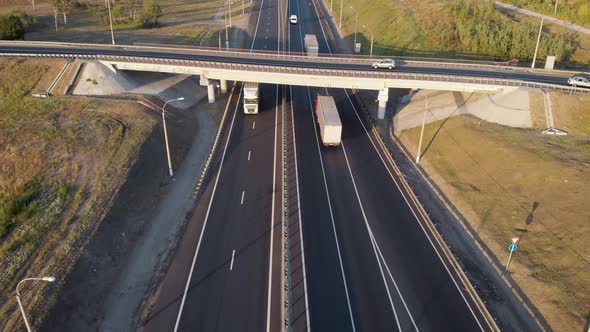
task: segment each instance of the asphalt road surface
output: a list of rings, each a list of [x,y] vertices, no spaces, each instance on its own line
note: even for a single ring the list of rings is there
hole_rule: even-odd
[[[292,87],[292,94],[301,194],[301,205],[310,305],[311,330],[324,331],[475,331],[483,329],[449,274],[380,157],[364,127],[362,115],[357,110],[345,90]],[[316,33],[320,46],[320,52],[327,53],[334,49],[319,23],[318,4],[310,0],[301,2],[290,0],[290,12],[298,15],[301,23],[290,28],[290,50],[301,52],[303,36],[307,33]],[[325,147],[321,144],[312,107],[318,94],[334,96],[343,124],[343,141],[341,147]]]
[[[228,104],[229,127],[226,131],[213,172],[214,176],[208,184],[165,278],[152,312],[144,324],[144,331],[277,331],[280,325],[280,256],[279,225],[280,188],[277,184],[277,145],[277,108],[281,99],[277,85],[260,85],[259,115],[244,115],[241,99],[241,85],[234,90],[235,95]],[[255,9],[256,33],[251,49],[278,50],[277,0],[266,0],[257,3]]]

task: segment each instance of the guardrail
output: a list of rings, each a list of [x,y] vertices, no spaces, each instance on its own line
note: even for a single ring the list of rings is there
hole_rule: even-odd
[[[121,62],[185,66],[202,68],[232,70],[264,72],[270,72],[278,74],[297,74],[310,76],[349,77],[401,80],[416,80],[474,84],[498,86],[523,87],[534,88],[572,93],[590,94],[590,89],[580,88],[561,85],[520,80],[459,75],[451,75],[420,73],[411,73],[392,71],[363,71],[348,69],[338,69],[294,67],[274,65],[267,65],[232,63],[213,61],[177,59],[169,59],[165,58],[116,55],[83,54],[71,53],[20,53],[0,53],[0,56],[31,57],[64,58]],[[282,60],[293,56],[275,54],[274,57]],[[245,52],[233,52],[243,56]],[[324,61],[330,59],[319,57]],[[223,53],[227,57],[228,53]],[[309,62],[310,57],[306,57]]]
[[[279,59],[289,61],[321,63],[340,63],[369,64],[376,59],[364,56],[340,54],[336,57],[328,54],[310,57],[303,53],[276,51],[254,51],[238,49],[221,50],[207,47],[195,47],[180,45],[147,44],[125,45],[115,45],[80,43],[50,42],[28,42],[0,41],[0,46],[7,45],[21,47],[42,46],[55,48],[62,47],[77,49],[86,48],[112,50],[124,50],[170,52],[177,52],[181,51],[187,54],[206,55],[240,58],[253,56],[259,59]],[[402,63],[419,66],[426,65],[432,68],[445,68],[513,72],[520,72],[542,74],[548,74],[564,76],[572,76],[577,71],[536,69],[502,65],[492,62],[474,61],[455,59],[427,59],[421,60],[400,57]]]

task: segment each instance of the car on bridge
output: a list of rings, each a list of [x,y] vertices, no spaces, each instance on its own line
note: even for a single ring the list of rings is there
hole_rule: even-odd
[[[394,69],[396,65],[394,60],[392,59],[383,59],[378,61],[377,61],[372,64],[372,67],[375,69],[385,68],[386,69]]]
[[[291,15],[290,18],[290,23],[293,24],[297,24],[298,20],[298,17],[295,15]]]
[[[579,86],[588,87],[590,88],[590,75],[586,75],[578,74],[573,76],[568,79],[568,84],[569,84],[575,87]]]

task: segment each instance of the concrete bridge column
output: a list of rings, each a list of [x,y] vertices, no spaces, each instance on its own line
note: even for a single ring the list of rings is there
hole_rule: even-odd
[[[208,98],[208,102],[210,103],[214,103],[215,101],[215,85],[214,85],[212,80],[205,78],[201,77],[199,84],[202,86],[207,86]]]
[[[384,89],[380,90],[378,94],[378,119],[384,119],[386,106],[387,105],[388,97],[388,87]]]
[[[215,86],[211,80],[207,80],[209,81],[207,85],[208,101],[210,103],[215,103]]]
[[[220,92],[222,93],[226,93],[227,91],[227,80],[220,80]]]

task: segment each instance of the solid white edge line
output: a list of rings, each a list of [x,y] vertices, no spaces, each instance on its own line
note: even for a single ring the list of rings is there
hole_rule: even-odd
[[[270,251],[269,266],[268,275],[269,283],[268,281],[267,310],[267,324],[266,331],[270,332],[270,315],[271,307],[272,273],[273,251],[274,220],[275,212],[276,181],[276,158],[277,138],[278,116],[277,112],[278,104],[278,85],[276,85],[276,94],[275,117],[275,132],[273,158],[273,188],[272,197],[271,218],[270,241],[269,248],[270,246]]]
[[[399,331],[402,331],[399,318],[396,311],[391,295],[389,287],[387,283],[387,278],[384,274],[381,261],[379,255],[377,251],[378,245],[375,240],[373,236],[372,230],[368,222],[362,201],[358,192],[358,189],[356,185],[356,181],[352,172],[350,164],[347,155],[345,145],[343,140],[341,143],[343,152],[347,166],[347,168],[351,178],[358,203],[360,207],[367,230],[373,249],[374,253],[379,265],[379,267],[394,315]],[[410,312],[408,310],[408,314],[416,330],[419,331]],[[402,295],[398,292],[400,298],[405,306],[405,302]],[[385,261],[383,261],[383,265],[387,265]],[[395,281],[393,281],[393,282],[395,286]]]
[[[233,267],[235,255],[235,248],[232,252],[232,255],[230,265],[230,271],[233,270]]]
[[[344,271],[342,257],[339,244],[333,213],[332,211],[331,200],[329,192],[321,153],[321,149],[318,136],[317,129],[315,122],[314,111],[310,112],[312,123],[313,121],[315,135],[320,163],[321,163],[324,185],[326,192],[331,219],[332,224],[332,228],[334,233],[336,245],[340,266],[342,276],[344,284],[345,291],[351,322],[353,332],[356,331],[349,293],[346,279]],[[307,87],[309,106],[310,104],[310,109],[313,109],[313,104],[311,98],[310,89],[311,88]]]
[[[259,8],[259,13],[256,26],[255,28],[255,32],[252,41],[252,43],[250,51],[251,53],[253,50],[253,49],[255,42],[257,34],[259,24],[262,11],[264,3],[264,0],[262,0],[261,4]]]
[[[220,176],[222,169],[229,142],[231,138],[232,131],[236,116],[238,107],[242,92],[242,87],[238,96],[231,124],[229,129],[228,136],[224,149],[219,168],[213,189],[212,195],[210,200],[208,206],[204,221],[195,252],[183,294],[175,325],[174,332],[177,332],[182,314],[183,309],[190,284],[191,279],[193,274],[198,254],[206,228],[208,218]],[[232,94],[230,97],[226,106],[226,111],[230,104]]]
[[[443,260],[441,255],[429,236],[416,213],[412,207],[397,181],[389,169],[381,154],[373,141],[372,137],[367,130],[362,120],[358,114],[358,111],[352,102],[349,95],[347,91],[345,90],[348,99],[352,106],[355,111],[355,113],[370,141],[373,146],[391,178],[401,194],[404,200],[412,212],[418,223],[420,227],[423,231],[427,238],[446,270],[450,277],[473,316],[481,330],[485,331],[482,325],[462,291],[457,282],[451,273],[447,265]]]
[[[303,239],[301,209],[299,189],[298,165],[297,158],[297,148],[295,130],[294,121],[293,106],[293,102],[291,99],[292,132],[293,136],[293,143],[295,164],[296,186],[297,198],[298,214],[298,218],[300,237],[300,243],[302,262],[302,267],[303,275],[305,308],[306,314],[307,328],[307,332],[311,332],[310,321],[309,305],[307,283],[304,246]],[[292,97],[292,86],[290,86],[291,95]]]

